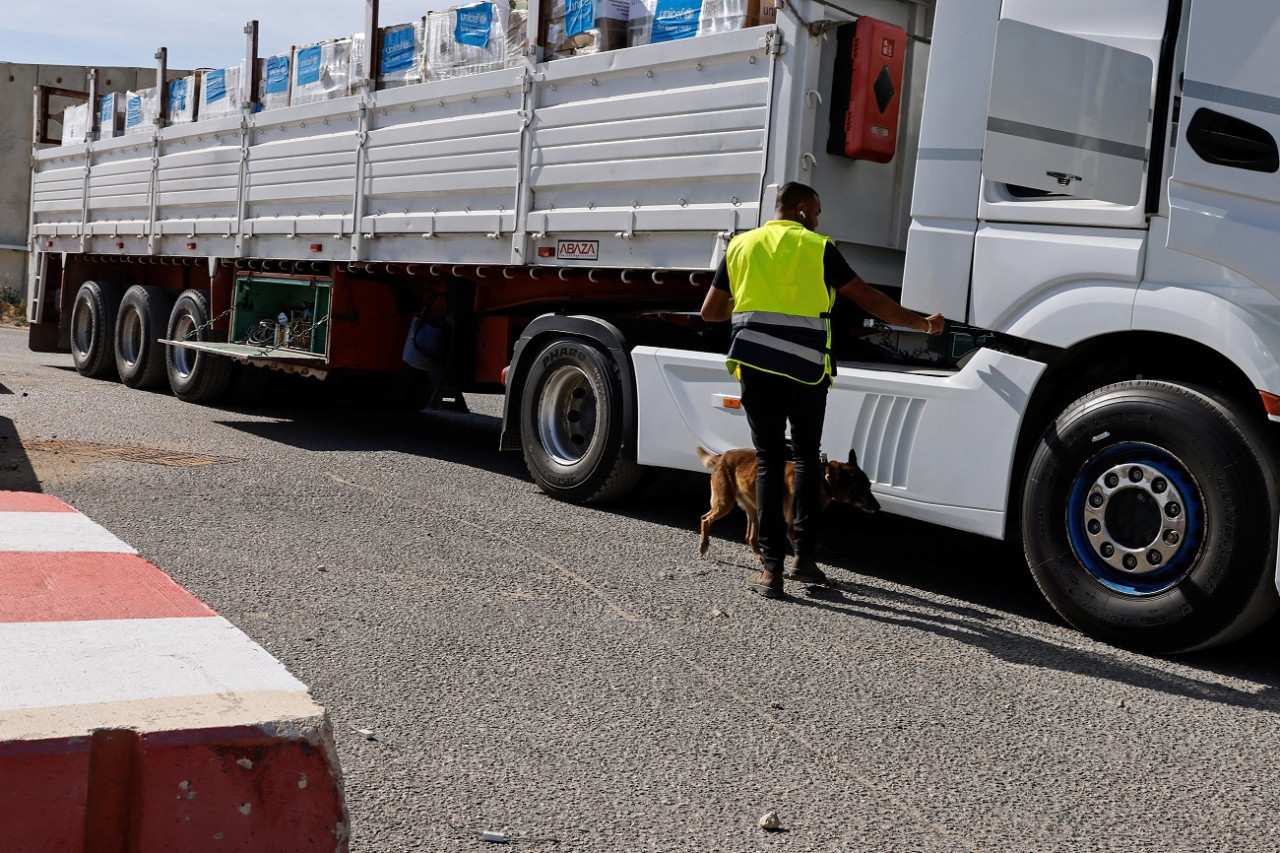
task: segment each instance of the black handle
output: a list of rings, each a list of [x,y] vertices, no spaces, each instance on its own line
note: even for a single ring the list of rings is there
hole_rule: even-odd
[[[1187,129],[1186,138],[1191,147],[1200,158],[1210,163],[1232,168],[1271,173],[1280,170],[1280,151],[1274,137],[1265,129],[1241,119],[1205,108],[1196,111]]]

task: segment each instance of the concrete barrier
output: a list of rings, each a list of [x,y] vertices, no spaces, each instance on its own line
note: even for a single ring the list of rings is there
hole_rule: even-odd
[[[139,853],[207,850],[244,852],[347,851],[348,823],[337,756],[325,711],[277,660],[124,543],[55,497],[35,493],[0,492],[0,848],[8,853]]]

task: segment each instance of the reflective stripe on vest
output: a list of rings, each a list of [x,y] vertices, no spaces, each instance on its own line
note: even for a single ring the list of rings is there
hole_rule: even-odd
[[[728,249],[727,262],[734,305],[732,341],[726,365],[737,376],[741,365],[789,377],[805,384],[819,384],[834,372],[829,358],[830,340],[829,314],[835,295],[825,286],[823,260],[827,238],[809,231],[797,222],[773,221],[733,239]]]

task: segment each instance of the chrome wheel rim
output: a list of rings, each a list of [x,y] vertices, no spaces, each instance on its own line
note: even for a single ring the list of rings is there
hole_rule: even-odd
[[[544,383],[538,404],[537,427],[539,442],[555,463],[568,466],[579,462],[590,450],[595,440],[598,418],[598,401],[596,391],[586,374],[576,366],[566,365],[557,368],[550,373]]]
[[[142,324],[139,314],[134,310],[124,310],[120,320],[121,326],[118,342],[121,355],[127,365],[131,367],[137,364],[141,355],[142,343]]]
[[[77,353],[83,356],[87,356],[92,344],[94,328],[95,326],[93,312],[88,300],[80,300],[76,303],[72,320],[73,341]]]
[[[171,362],[176,372],[184,379],[190,377],[193,371],[198,353],[183,347],[171,346],[169,349]],[[194,331],[197,327],[191,315],[183,313],[178,319],[174,326],[172,338],[179,341],[185,341]]]

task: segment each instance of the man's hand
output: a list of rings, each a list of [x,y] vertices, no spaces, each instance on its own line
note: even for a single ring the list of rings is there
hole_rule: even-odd
[[[931,335],[941,334],[945,330],[946,320],[939,312],[925,318],[905,309],[892,299],[867,283],[859,276],[855,275],[854,279],[839,289],[838,293],[856,303],[865,310],[887,323],[926,332]]]

